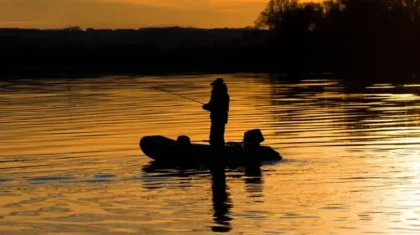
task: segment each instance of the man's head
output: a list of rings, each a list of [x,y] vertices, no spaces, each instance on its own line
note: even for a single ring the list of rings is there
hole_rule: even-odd
[[[224,82],[223,78],[217,78],[217,79],[213,81],[210,85],[212,85],[214,87],[219,87],[224,84]]]

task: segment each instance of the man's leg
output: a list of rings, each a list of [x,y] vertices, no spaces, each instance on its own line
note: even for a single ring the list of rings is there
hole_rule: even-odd
[[[225,125],[224,123],[220,123],[216,122],[211,124],[210,143],[213,146],[221,146],[221,147],[225,146],[224,134],[225,130]]]
[[[212,122],[211,125],[210,129],[210,133],[209,137],[210,143],[211,146],[215,146],[216,142],[216,136],[215,138],[216,132],[217,132],[215,123]]]
[[[219,133],[220,137],[219,135],[220,140],[219,140],[222,146],[225,146],[225,141],[224,137],[225,129],[225,125],[224,123],[220,123],[220,127],[219,125],[220,131]]]

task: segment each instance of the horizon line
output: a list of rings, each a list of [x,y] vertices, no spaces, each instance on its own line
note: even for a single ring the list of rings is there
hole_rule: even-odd
[[[206,28],[202,27],[184,26],[151,26],[147,27],[131,28],[99,28],[89,27],[71,26],[67,26],[69,27],[57,28],[41,28],[27,27],[29,28],[21,27],[0,27],[0,30],[36,30],[45,31],[64,30],[68,30],[72,29],[80,31],[99,30],[110,30],[108,31],[117,30],[133,30],[154,29],[167,29],[171,28],[190,29],[212,30],[221,29],[253,29],[266,30],[264,29],[260,29],[254,26],[236,27],[222,27]]]

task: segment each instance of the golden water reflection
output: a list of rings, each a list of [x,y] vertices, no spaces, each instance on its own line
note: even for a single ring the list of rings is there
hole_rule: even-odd
[[[70,79],[13,80],[2,82],[0,90],[0,234],[104,234],[165,234],[184,233],[209,234],[228,231],[233,234],[357,234],[361,233],[418,234],[420,229],[419,210],[420,195],[418,191],[420,164],[418,160],[420,137],[418,104],[420,91],[418,84],[374,84],[364,87],[350,87],[337,80],[326,78],[296,81],[273,78],[267,75],[238,74],[234,75],[215,75],[154,77],[117,77]],[[186,96],[201,102],[207,102],[210,94],[209,82],[218,76],[223,76],[228,84],[231,98],[231,110],[225,136],[228,141],[240,141],[246,129],[261,128],[266,139],[264,143],[277,149],[285,159],[281,163],[264,165],[250,169],[219,169],[213,172],[206,169],[177,169],[151,164],[138,147],[138,141],[142,136],[159,134],[173,138],[185,134],[197,142],[208,139],[209,115],[199,104],[149,87],[157,86]]]

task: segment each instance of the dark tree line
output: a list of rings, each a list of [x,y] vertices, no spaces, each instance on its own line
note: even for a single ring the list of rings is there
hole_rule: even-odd
[[[270,43],[270,47],[275,50],[276,60],[296,70],[314,70],[319,69],[340,72],[367,72],[398,73],[402,72],[410,73],[419,71],[420,35],[420,0],[328,0],[321,3],[300,3],[295,0],[271,0],[256,22],[256,28],[268,28],[273,34],[274,39]]]
[[[266,51],[254,45],[264,45],[264,39],[268,31],[245,28],[235,29],[203,29],[175,27],[171,28],[155,28],[108,30],[93,29],[81,30],[78,26],[65,29],[55,30],[21,29],[0,29],[0,50],[2,54],[0,61],[0,75],[44,76],[44,74],[81,73],[159,73],[192,72],[263,72],[268,71],[268,61],[261,59]]]

